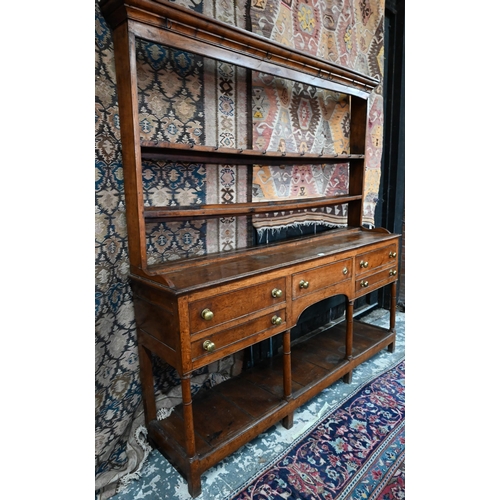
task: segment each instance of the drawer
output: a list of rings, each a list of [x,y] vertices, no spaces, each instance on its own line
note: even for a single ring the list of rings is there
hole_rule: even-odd
[[[305,271],[292,275],[292,295],[294,299],[314,292],[349,279],[352,277],[352,259],[347,259]]]
[[[397,258],[397,250],[398,246],[396,242],[392,244],[379,249],[367,252],[356,256],[355,261],[355,272],[356,276],[372,272],[378,268],[388,265],[393,265],[397,266],[398,259]]]
[[[276,311],[267,313],[260,317],[232,328],[203,336],[191,344],[191,352],[194,368],[207,364],[233,353],[257,342],[274,335],[286,329],[286,311],[284,307],[283,309]]]
[[[263,283],[246,287],[222,294],[217,295],[214,289],[214,296],[198,300],[189,304],[190,332],[195,333],[210,328],[274,305],[285,302],[285,277]]]
[[[391,282],[395,281],[397,278],[397,265],[372,274],[364,276],[356,280],[355,287],[355,291],[356,297],[363,295],[371,291]]]

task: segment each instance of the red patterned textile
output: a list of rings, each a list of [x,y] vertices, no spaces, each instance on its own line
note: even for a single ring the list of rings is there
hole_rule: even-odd
[[[364,0],[331,1],[326,2],[294,0],[253,0],[250,9],[252,31],[286,45],[382,80],[384,2]],[[348,102],[345,95],[254,72],[252,78],[253,148],[261,151],[306,152],[331,154],[336,153],[349,153],[349,121]],[[291,199],[325,194],[322,175],[306,174],[298,179],[292,167],[275,167],[260,165],[255,167],[253,175],[253,201],[261,201]],[[381,85],[370,95],[367,143],[365,196],[363,222],[373,226],[380,178],[380,165],[382,146],[382,104]],[[268,228],[278,230],[291,226],[318,224],[334,227],[346,225],[346,207],[336,207],[333,212],[322,214],[312,211],[297,213],[259,215],[253,218],[254,226],[259,232]],[[338,176],[335,194],[344,194],[346,187],[338,183]],[[332,166],[322,165],[324,171]]]
[[[381,500],[402,499],[405,493],[404,474],[405,440],[405,360],[365,384],[333,410],[320,422],[294,443],[241,488],[237,494],[232,496],[230,500],[287,499],[370,500]]]

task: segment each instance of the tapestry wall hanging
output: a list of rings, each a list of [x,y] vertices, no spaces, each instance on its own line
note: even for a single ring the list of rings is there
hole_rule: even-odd
[[[147,453],[142,404],[134,317],[131,291],[128,280],[129,264],[128,258],[120,132],[112,36],[96,2],[96,88],[96,228],[95,321],[96,369],[95,446],[96,490],[102,499],[114,494],[121,481],[138,470]],[[241,69],[187,53],[138,40],[136,44],[140,134],[143,141],[163,141],[248,148],[248,129],[240,125],[248,120],[247,80]],[[219,165],[207,169],[203,164],[147,162],[143,164],[144,205],[171,206],[205,203],[230,203],[247,200],[247,168]],[[147,234],[148,264],[152,264],[247,246],[247,222],[234,217],[218,220],[150,224]],[[157,365],[155,387],[160,417],[180,401],[180,379],[174,370],[155,359]],[[237,4],[227,5],[223,2],[187,2],[185,6],[229,23],[245,27],[248,21]],[[234,373],[233,357],[196,371],[193,378],[193,391],[218,383]],[[206,114],[216,118],[217,127],[205,127]]]
[[[384,3],[377,0],[314,1],[308,2],[292,0],[273,1],[253,0],[250,6],[251,31],[286,45],[382,80],[383,58],[383,21]],[[346,96],[254,72],[252,78],[253,148],[261,151],[304,152],[332,154],[349,153],[349,117]],[[310,165],[289,169],[267,166],[256,166],[253,175],[253,200],[258,201],[311,197],[347,193],[347,166],[338,165],[334,170],[332,165],[314,166]],[[383,101],[380,86],[370,95],[363,222],[368,226],[373,226],[380,179],[380,166],[382,146],[382,109]],[[254,217],[253,224],[259,236],[258,242],[268,242],[271,237],[290,227],[303,227],[320,225],[330,227],[343,227],[347,220],[346,206],[338,205],[323,213],[302,210],[294,213],[273,213]]]
[[[136,45],[141,139],[145,141],[163,141],[282,151],[348,152],[348,120],[345,96],[272,77],[139,40]],[[95,176],[95,245],[95,457],[96,491],[102,500],[114,494],[121,481],[138,471],[146,455],[134,314],[128,277],[129,267],[120,135],[112,36],[95,0]],[[289,0],[183,0],[175,2],[193,10],[382,80],[384,2],[380,0],[329,0],[325,2]],[[342,194],[348,190],[348,165],[304,165],[290,169],[266,165],[245,166],[219,165],[209,169],[203,164],[146,162],[143,169],[145,205],[162,206],[194,205],[208,203],[228,203]],[[319,224],[334,227],[346,224],[345,206],[336,206],[323,213],[305,212],[281,213],[244,219],[232,217],[216,219],[151,224],[148,228],[147,250],[149,264],[245,247],[252,243],[270,241],[275,232],[297,227],[302,230]],[[370,95],[364,203],[364,224],[373,225],[379,185],[382,138],[382,94],[380,86]],[[179,379],[174,370],[164,366],[155,382],[159,409],[165,411],[178,402]],[[234,373],[236,362],[232,357],[199,371],[194,375],[195,390],[215,384]],[[205,125],[207,116],[215,120],[216,127]]]
[[[350,121],[348,96],[254,72],[252,88],[253,148],[262,151],[279,151],[283,153],[349,154],[349,127]],[[272,166],[256,165],[253,170],[252,189],[252,201],[273,201],[334,196],[348,193],[348,164],[325,164],[321,165]],[[257,230],[258,243],[266,242],[291,228],[341,227],[346,225],[347,208],[344,204],[332,207],[309,210],[305,209],[286,212],[273,212],[255,215],[253,219],[253,227]]]

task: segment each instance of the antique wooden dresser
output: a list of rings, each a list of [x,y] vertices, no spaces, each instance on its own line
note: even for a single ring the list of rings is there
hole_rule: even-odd
[[[287,429],[292,426],[294,409],[340,378],[349,383],[353,368],[383,349],[394,350],[399,237],[382,228],[367,229],[362,226],[368,99],[378,81],[163,0],[102,0],[101,9],[113,32],[123,160],[130,262],[130,277],[134,296],[144,408],[149,440],[183,473],[193,498],[201,493],[200,474],[280,420]],[[350,128],[349,150],[330,154],[234,148],[209,145],[146,141],[140,137],[136,47],[137,39],[260,72],[346,95],[349,106]],[[145,206],[143,188],[143,164],[145,160],[204,164],[208,170],[217,164],[258,165],[278,165],[286,168],[297,165],[346,164],[350,175],[347,194],[299,199],[181,206]],[[258,215],[347,206],[346,226],[277,242],[212,253],[153,265],[148,264],[147,225],[155,221],[203,220],[225,217],[245,217],[250,221]],[[190,382],[193,371],[273,336],[282,336],[283,352],[194,397]],[[306,308],[336,294],[345,296],[345,321],[292,344],[290,331]],[[181,378],[182,402],[167,419],[158,420],[154,394],[153,353],[175,368]],[[354,300],[387,285],[391,287],[390,329],[382,329],[353,319]]]

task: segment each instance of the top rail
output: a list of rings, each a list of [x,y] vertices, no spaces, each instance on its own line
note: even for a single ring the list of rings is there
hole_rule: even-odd
[[[164,0],[102,0],[100,4],[102,13],[113,28],[128,20],[132,32],[140,38],[220,60],[250,69],[313,85],[317,87],[345,93],[367,99],[373,89],[379,84],[378,80],[355,71],[342,67],[313,55],[302,52],[251,32],[208,17],[186,8]]]

